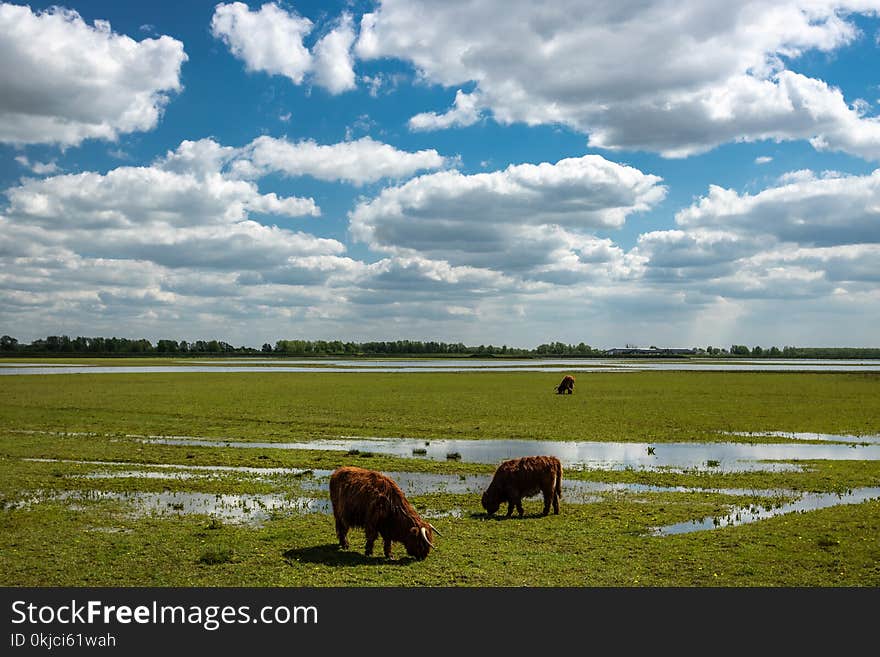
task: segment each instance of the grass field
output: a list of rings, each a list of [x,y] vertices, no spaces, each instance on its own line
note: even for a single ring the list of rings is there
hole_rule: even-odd
[[[363,533],[353,529],[350,551],[336,548],[332,517],[324,513],[271,513],[257,524],[224,523],[206,515],[137,516],[124,501],[87,497],[73,504],[56,496],[64,492],[296,495],[304,484],[291,473],[266,476],[230,471],[190,478],[94,477],[95,469],[161,471],[161,465],[331,469],[347,463],[388,471],[418,471],[449,475],[491,474],[494,465],[333,452],[146,444],[125,434],[191,436],[270,441],[359,436],[489,439],[515,438],[628,442],[730,441],[729,431],[781,431],[868,435],[880,433],[880,375],[868,373],[651,372],[579,374],[574,395],[554,395],[557,373],[215,373],[0,376],[0,581],[1,585],[200,586],[753,586],[874,587],[880,585],[880,500],[791,514],[739,526],[661,537],[649,535],[651,527],[724,514],[734,505],[769,503],[758,494],[713,492],[709,489],[839,492],[880,483],[880,461],[810,461],[803,472],[664,472],[589,470],[565,472],[568,479],[688,487],[684,492],[622,490],[579,505],[563,499],[562,514],[539,518],[540,500],[527,499],[525,519],[486,519],[477,493],[426,492],[411,499],[417,507],[437,513],[431,521],[443,532],[427,561],[411,561],[397,544],[393,561],[363,555]]]

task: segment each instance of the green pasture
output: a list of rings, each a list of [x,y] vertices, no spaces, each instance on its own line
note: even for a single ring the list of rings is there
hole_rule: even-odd
[[[206,515],[137,516],[125,503],[97,499],[69,505],[51,496],[63,491],[166,492],[299,495],[303,481],[295,472],[268,477],[231,472],[189,479],[91,478],[96,469],[161,471],[161,464],[329,470],[348,463],[386,471],[420,471],[451,475],[490,474],[495,466],[340,452],[146,444],[131,435],[171,435],[273,441],[337,437],[511,438],[653,442],[723,440],[768,440],[725,435],[731,431],[784,431],[866,435],[880,433],[880,375],[869,373],[648,372],[578,373],[574,395],[552,394],[561,374],[533,372],[413,373],[218,373],[0,376],[0,586],[620,586],[753,587],[757,586],[880,587],[880,500],[785,515],[745,525],[663,537],[649,535],[652,527],[727,514],[733,505],[782,503],[786,493],[772,500],[745,492],[614,492],[582,505],[564,499],[560,516],[539,517],[540,499],[527,499],[525,519],[486,519],[477,494],[430,493],[411,498],[418,509],[436,512],[437,547],[424,562],[412,561],[398,544],[392,561],[363,555],[363,532],[351,530],[351,550],[338,550],[331,515],[276,512],[257,524],[222,523]],[[566,478],[709,489],[839,492],[880,484],[880,461],[806,461],[802,472],[743,472],[739,473],[566,470]]]
[[[574,395],[555,395],[553,389],[561,377],[558,373],[524,372],[408,373],[343,373],[304,372],[30,375],[0,377],[0,429],[201,436],[250,440],[299,440],[343,436],[642,441],[731,440],[723,431],[779,431],[860,434],[880,434],[880,373],[671,372],[578,372]]]

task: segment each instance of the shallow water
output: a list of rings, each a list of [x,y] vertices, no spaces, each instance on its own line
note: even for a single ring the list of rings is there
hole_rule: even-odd
[[[861,435],[841,434],[843,435],[808,432],[765,431],[763,432],[726,432],[726,435],[733,435],[747,437],[779,437],[797,440],[803,440],[824,441],[851,444],[867,443],[874,444],[880,444],[880,435]]]
[[[591,469],[613,470],[632,469],[676,471],[705,470],[715,472],[765,471],[769,472],[798,471],[803,467],[794,463],[774,463],[766,461],[827,460],[880,460],[880,441],[874,440],[876,444],[856,445],[848,441],[835,444],[808,444],[786,443],[766,444],[734,443],[623,443],[588,441],[475,440],[431,440],[407,438],[371,438],[351,437],[284,443],[214,440],[180,436],[168,437],[141,437],[146,443],[193,446],[272,449],[294,449],[367,452],[411,458],[446,460],[448,454],[459,453],[463,462],[494,464],[510,458],[532,455],[551,455],[560,458],[564,466]]]
[[[32,494],[23,502],[14,506],[23,506],[50,501],[63,501],[75,509],[82,509],[87,502],[116,501],[128,505],[135,516],[155,515],[166,516],[176,516],[196,514],[204,514],[229,523],[259,523],[268,519],[274,514],[330,513],[330,499],[306,497],[290,497],[279,494],[231,494],[184,492],[154,492],[132,491],[122,492],[98,490],[83,491],[37,492]]]
[[[867,487],[850,491],[845,494],[828,493],[824,494],[812,493],[803,494],[797,501],[768,508],[754,505],[747,507],[736,507],[724,516],[712,516],[697,520],[681,522],[654,529],[652,533],[657,536],[666,536],[740,525],[795,512],[804,512],[846,504],[856,504],[873,499],[880,499],[880,487]]]
[[[616,372],[639,371],[812,371],[839,372],[856,371],[867,372],[880,371],[880,360],[842,360],[798,359],[778,360],[746,359],[702,361],[691,360],[554,359],[467,359],[419,359],[397,360],[369,359],[348,360],[342,359],[315,360],[263,359],[221,360],[172,360],[173,365],[135,365],[113,366],[32,363],[28,364],[14,363],[0,364],[0,375],[135,373],[202,373],[307,372],[316,373],[339,372],[490,372]]]
[[[183,464],[140,464],[140,469],[105,469],[85,474],[86,478],[96,479],[120,477],[154,478],[164,476],[183,479],[195,472],[236,472],[261,478],[281,474],[298,476],[299,489],[295,495],[271,494],[233,494],[178,492],[121,492],[94,490],[32,493],[24,502],[14,503],[13,507],[55,500],[70,502],[74,509],[89,501],[115,500],[127,504],[135,515],[164,515],[204,514],[225,522],[259,524],[276,514],[333,513],[330,500],[316,493],[327,492],[331,471],[278,468],[240,468],[229,466],[191,466]],[[586,481],[563,479],[562,503],[587,504],[602,501],[608,494],[653,492],[706,493],[773,498],[799,498],[794,502],[736,507],[723,516],[705,518],[652,529],[652,535],[661,536],[739,525],[797,511],[806,511],[843,504],[852,504],[880,497],[880,487],[856,489],[845,494],[804,494],[787,490],[763,490],[720,488],[700,488]],[[407,496],[412,498],[433,493],[466,494],[480,495],[491,481],[492,475],[457,475],[390,471],[385,473],[397,482]],[[482,508],[476,507],[470,510],[458,508],[442,510],[419,508],[420,513],[428,518],[461,517],[467,513],[482,513]],[[539,494],[523,501],[528,514],[540,511],[541,499]],[[95,461],[56,460],[60,462],[99,465],[107,467],[137,465]],[[55,459],[26,459],[54,463]],[[156,468],[159,473],[145,468]],[[499,513],[507,512],[504,506]]]

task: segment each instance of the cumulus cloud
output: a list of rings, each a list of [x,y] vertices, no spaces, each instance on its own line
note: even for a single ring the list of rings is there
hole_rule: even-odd
[[[759,252],[763,246],[761,240],[755,237],[719,230],[696,229],[691,231],[673,230],[650,231],[639,236],[637,245],[631,255],[641,263],[649,263],[645,277],[659,280],[678,281],[699,277],[704,278],[716,277],[732,273],[736,269],[731,265],[736,261]]]
[[[633,0],[595,5],[572,0],[547,6],[525,1],[449,2],[439,5],[422,0],[383,0],[377,9],[363,16],[354,52],[362,59],[392,57],[411,62],[423,79],[451,88],[473,83],[480,102],[500,123],[565,124],[589,135],[589,145],[609,149],[648,149],[670,157],[684,157],[730,141],[809,139],[816,148],[842,150],[867,158],[880,158],[880,122],[860,103],[847,104],[840,90],[787,68],[808,51],[831,52],[860,38],[854,14],[876,14],[880,6],[875,0],[783,0],[770,4],[756,0],[741,2],[679,2],[671,0]],[[426,126],[455,125],[456,108],[443,116],[429,112],[419,116]]]
[[[226,225],[245,220],[249,212],[255,211],[288,216],[319,215],[319,210],[312,199],[278,197],[274,194],[261,195],[253,183],[240,180],[229,180],[217,174],[202,176],[170,172],[153,167],[121,167],[104,174],[89,172],[56,176],[40,180],[29,180],[6,191],[9,202],[8,216],[20,218],[29,225],[72,230],[85,230],[127,228],[144,229],[151,225],[184,226]]]
[[[258,11],[252,11],[243,2],[216,5],[211,22],[211,30],[214,37],[222,40],[233,55],[244,62],[247,70],[286,76],[296,84],[300,84],[312,65],[312,55],[303,43],[303,38],[310,33],[314,24],[309,19],[284,10],[275,3],[265,3]]]
[[[410,118],[408,124],[411,130],[418,131],[426,131],[443,129],[451,127],[465,127],[475,123],[480,119],[479,94],[466,94],[461,90],[457,90],[453,106],[450,110],[443,114],[439,115],[433,112],[420,113]]]
[[[345,246],[337,240],[267,223],[266,218],[319,217],[320,211],[313,199],[262,192],[256,180],[269,172],[362,183],[442,164],[445,160],[433,151],[408,153],[369,139],[324,146],[263,138],[242,147],[228,147],[208,138],[183,142],[147,166],[121,166],[103,173],[91,171],[24,180],[5,191],[7,202],[0,214],[0,256],[5,264],[0,275],[0,305],[17,316],[16,326],[35,326],[40,332],[60,317],[65,317],[64,333],[81,323],[90,335],[123,320],[140,326],[175,327],[170,334],[180,338],[180,318],[186,316],[186,326],[211,333],[219,321],[230,332],[237,323],[247,327],[256,315],[273,323],[272,332],[305,320],[319,324],[352,319],[345,307],[352,295],[374,293],[360,285],[382,276],[374,266],[345,256]],[[466,288],[496,276],[458,270],[442,264],[424,264],[424,281],[438,270],[437,286],[462,289],[455,296],[467,297]],[[434,300],[420,298],[411,303],[434,305]]]
[[[337,94],[356,88],[356,80],[353,65],[353,59],[351,48],[356,36],[353,27],[353,20],[350,14],[344,13],[333,30],[319,40],[315,46],[314,53],[315,82],[333,94]]]
[[[19,155],[14,158],[17,163],[38,175],[42,175],[55,173],[59,171],[59,168],[55,159],[48,162],[31,161],[26,155]]]
[[[433,148],[414,152],[403,151],[369,137],[327,145],[318,144],[312,140],[304,140],[297,142],[269,137],[259,137],[242,150],[236,166],[241,173],[252,175],[269,172],[279,172],[289,176],[307,175],[324,180],[341,180],[360,185],[386,178],[400,178],[407,177],[419,171],[442,168],[448,161]]]
[[[554,264],[568,260],[581,263],[610,260],[617,251],[601,243],[589,232],[601,228],[619,228],[630,214],[649,209],[665,196],[659,177],[591,155],[549,163],[512,165],[503,171],[466,175],[455,170],[423,175],[398,186],[386,188],[374,199],[362,202],[350,213],[351,231],[354,237],[376,249],[401,254],[419,254],[456,265],[486,267],[503,271],[531,272],[533,276],[552,271]]]
[[[708,194],[675,215],[676,223],[683,227],[725,227],[729,230],[747,231],[753,234],[768,234],[779,240],[806,245],[831,246],[836,245],[880,242],[880,169],[866,176],[835,176],[815,179],[810,175],[798,175],[777,187],[771,187],[753,195],[712,185]]]
[[[274,193],[261,193],[255,182],[229,177],[221,171],[222,165],[234,152],[209,140],[184,143],[151,166],[114,168],[106,173],[86,172],[26,180],[5,192],[8,202],[3,222],[11,242],[4,242],[0,249],[13,258],[44,258],[49,250],[60,249],[80,259],[154,264],[162,267],[241,271],[290,266],[299,258],[318,256],[339,256],[346,250],[340,242],[257,222],[253,215],[290,217],[319,216],[321,212],[312,198],[282,197]]]
[[[676,214],[677,229],[653,231],[641,235],[636,246],[627,255],[635,272],[645,284],[697,293],[716,299],[816,299],[869,294],[880,276],[876,264],[880,246],[880,170],[864,176],[844,176],[835,172],[819,176],[805,169],[782,177],[777,184],[752,195],[712,185],[707,195]]]
[[[185,140],[175,149],[156,161],[155,167],[176,173],[221,174],[228,180],[256,179],[269,174],[279,173],[289,177],[309,176],[320,180],[347,182],[358,186],[387,178],[404,178],[420,171],[442,168],[448,160],[432,148],[413,152],[401,150],[368,137],[331,144],[319,144],[312,140],[290,141],[285,138],[262,136],[241,147],[224,146],[209,138],[193,141]]]
[[[316,84],[326,89],[333,95],[356,88],[351,49],[356,37],[352,16],[346,12],[336,20],[332,29],[318,40],[311,51],[303,41],[313,31],[314,22],[292,10],[287,11],[274,2],[264,4],[254,12],[243,2],[217,4],[210,24],[213,36],[223,41],[234,56],[244,62],[246,70],[284,76],[297,85],[302,84],[308,76]]]
[[[0,142],[19,145],[40,143],[73,146],[92,138],[115,140],[120,134],[150,130],[155,127],[172,93],[181,90],[180,76],[181,66],[187,59],[182,43],[168,36],[138,41],[113,32],[108,22],[97,20],[90,26],[74,11],[55,7],[35,14],[29,7],[3,3],[0,7],[0,50],[3,54],[3,65],[0,69]]]

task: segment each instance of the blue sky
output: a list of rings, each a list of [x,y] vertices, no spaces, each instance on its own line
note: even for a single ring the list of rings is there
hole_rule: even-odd
[[[26,341],[52,334],[221,340],[253,347],[280,339],[437,340],[530,347],[554,340],[598,346],[821,345],[876,346],[880,304],[880,80],[877,75],[880,0],[767,2],[390,2],[334,3],[96,2],[0,4],[0,49],[7,63],[0,80],[0,332]]]

